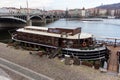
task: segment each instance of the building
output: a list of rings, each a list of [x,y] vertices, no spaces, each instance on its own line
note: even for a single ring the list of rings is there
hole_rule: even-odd
[[[99,9],[95,8],[89,8],[91,9],[87,9],[87,13],[88,11],[87,16],[90,17],[95,17],[99,15]]]
[[[107,9],[93,8],[88,8],[90,9],[86,9],[86,16],[91,17],[101,17],[114,16],[119,17],[120,15],[120,9]]]
[[[50,15],[51,15],[63,17],[65,17],[65,11],[63,10],[50,10],[46,12]]]
[[[83,7],[83,9],[69,9],[68,11],[68,15],[72,18],[79,18],[87,16],[86,15],[86,11]]]
[[[4,8],[0,8],[0,13],[5,13],[14,14],[18,13],[19,9],[14,7],[2,7]]]
[[[11,12],[6,8],[2,7],[4,8],[0,8],[0,14],[3,14]]]
[[[116,9],[114,14],[116,17],[120,17],[120,9]]]
[[[101,18],[102,17],[106,16],[107,12],[107,10],[105,9],[97,9],[99,10],[98,14]]]
[[[84,7],[83,8],[81,11],[81,15],[82,17],[86,17],[86,11]]]

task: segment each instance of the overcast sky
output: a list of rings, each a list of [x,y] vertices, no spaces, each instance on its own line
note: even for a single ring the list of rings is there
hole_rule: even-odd
[[[28,0],[29,5],[29,8],[33,8],[48,9],[46,10],[51,9],[64,9],[64,11],[67,7],[68,9],[75,8],[80,8],[85,7],[86,8],[90,8],[101,5],[102,4],[109,4],[116,3],[120,3],[120,0]],[[0,0],[0,7],[15,7],[20,8],[20,6],[24,8],[26,7],[26,2],[27,0]]]

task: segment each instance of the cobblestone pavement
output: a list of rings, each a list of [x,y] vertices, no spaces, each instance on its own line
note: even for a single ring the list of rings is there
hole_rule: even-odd
[[[18,74],[19,74],[31,80],[53,80],[53,79],[39,73],[37,73],[27,68],[23,67],[19,65],[9,61],[2,58],[0,58],[0,66],[1,66],[8,69],[9,70],[10,70],[17,73]]]

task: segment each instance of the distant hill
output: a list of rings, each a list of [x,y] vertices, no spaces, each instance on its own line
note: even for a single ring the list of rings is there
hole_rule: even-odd
[[[115,4],[103,5],[97,7],[95,8],[106,9],[120,9],[120,3],[115,3]]]

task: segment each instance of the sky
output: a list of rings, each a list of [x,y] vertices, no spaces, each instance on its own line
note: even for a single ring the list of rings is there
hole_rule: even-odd
[[[92,8],[98,6],[102,4],[104,5],[107,4],[120,3],[120,0],[28,0],[28,4],[29,8],[36,8],[49,10],[54,9],[60,9],[65,10],[66,8],[70,9],[79,8],[84,8],[82,7],[88,8]],[[0,0],[0,7],[14,7],[21,8],[19,7],[25,8],[26,6],[26,4],[27,0]]]

